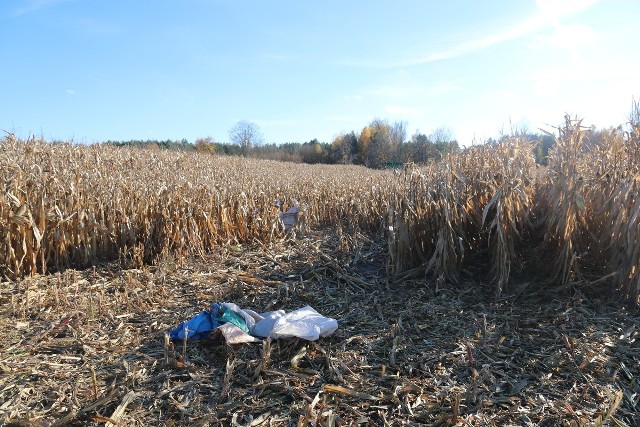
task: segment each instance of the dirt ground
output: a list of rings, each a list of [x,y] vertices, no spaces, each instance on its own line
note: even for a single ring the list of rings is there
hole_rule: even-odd
[[[292,236],[274,245],[231,245],[206,257],[186,260],[167,256],[155,266],[132,267],[127,261],[0,284],[0,425],[59,426],[68,425],[321,426],[561,426],[640,426],[640,316],[619,301],[601,297],[579,283],[565,290],[545,290],[534,283],[520,280],[496,302],[490,288],[469,271],[465,282],[457,286],[414,278],[393,282],[386,279],[384,247],[363,236],[336,238],[328,232]],[[324,315],[336,318],[340,325],[335,334],[313,343],[295,339],[269,341],[230,348],[216,334],[207,340],[165,344],[165,332],[213,303],[225,301],[261,312],[276,309],[292,310],[309,304]]]

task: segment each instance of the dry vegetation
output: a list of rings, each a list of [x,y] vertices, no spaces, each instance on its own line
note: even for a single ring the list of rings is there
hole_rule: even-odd
[[[548,166],[540,167],[533,162],[530,143],[515,137],[496,147],[473,147],[427,169],[415,170],[407,176],[405,188],[394,195],[396,201],[389,210],[390,248],[390,271],[397,276],[414,268],[433,275],[437,281],[457,282],[465,264],[477,264],[478,258],[487,258],[488,273],[498,295],[507,288],[513,271],[529,270],[541,273],[537,278],[554,286],[567,286],[571,283],[610,281],[612,288],[619,289],[636,302],[640,294],[640,198],[638,192],[640,181],[640,123],[629,132],[611,131],[604,141],[595,144],[587,140],[581,122],[566,118],[565,126],[559,128],[555,148],[550,155]]]
[[[388,172],[369,171],[361,167],[318,167],[277,162],[162,151],[147,151],[99,146],[48,145],[42,141],[17,141],[9,135],[0,145],[0,162],[4,187],[0,195],[0,229],[6,237],[0,249],[0,274],[11,279],[27,274],[91,265],[98,261],[119,258],[133,258],[141,264],[171,253],[180,256],[201,255],[222,245],[257,240],[266,244],[283,235],[274,201],[281,200],[283,210],[293,205],[294,197],[304,207],[301,220],[307,228],[325,224],[343,224],[349,229],[372,231],[381,228],[389,191]]]
[[[427,167],[408,167],[400,174],[357,167],[302,165],[198,154],[19,141],[9,135],[0,144],[0,164],[4,188],[0,194],[0,334],[5,344],[0,354],[0,423],[19,425],[340,425],[640,425],[640,356],[636,345],[640,323],[624,306],[635,309],[640,291],[640,158],[640,126],[626,133],[614,130],[601,142],[587,141],[580,122],[566,119],[546,167],[534,164],[531,144],[515,137],[497,146],[478,146]],[[308,304],[339,321],[338,333],[317,343],[282,340],[232,349],[217,341],[165,346],[164,331],[211,303],[224,300],[264,311],[274,307],[292,309]],[[300,222],[293,233],[285,233],[277,215],[296,201],[301,205]]]

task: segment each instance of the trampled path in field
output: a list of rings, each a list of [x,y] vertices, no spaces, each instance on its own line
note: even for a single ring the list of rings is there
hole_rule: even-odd
[[[432,425],[525,426],[640,425],[640,382],[639,317],[620,304],[586,295],[577,286],[560,293],[529,283],[517,283],[496,302],[490,288],[469,277],[458,286],[414,278],[395,283],[386,279],[384,248],[363,236],[336,237],[328,233],[306,233],[268,245],[229,246],[201,259],[164,258],[157,266],[102,265],[92,269],[29,278],[0,285],[0,425],[138,425],[335,426]],[[269,341],[230,348],[215,335],[209,340],[165,345],[165,331],[217,301],[228,301],[260,311],[279,309],[291,310],[308,305],[340,322],[336,334],[312,343],[294,339]]]

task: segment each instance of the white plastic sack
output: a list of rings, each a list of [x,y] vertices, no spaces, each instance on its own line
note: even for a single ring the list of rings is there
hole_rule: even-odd
[[[311,341],[330,335],[337,330],[338,326],[337,320],[323,316],[309,305],[288,313],[283,310],[278,310],[259,314],[249,309],[242,309],[234,303],[222,303],[226,308],[235,312],[242,316],[246,322],[250,335],[243,332],[237,327],[224,325],[220,327],[227,340],[235,343],[250,342],[249,336],[264,338],[269,337],[274,339],[295,337]]]
[[[252,331],[250,331],[252,335],[264,338],[269,337],[273,329],[274,325],[277,320],[285,315],[285,310],[278,310],[270,312],[264,313],[260,315],[263,319],[257,322],[254,327]]]
[[[298,218],[299,209],[299,205],[296,200],[293,207],[288,210],[284,212],[279,212],[279,216],[285,227],[285,231],[288,231],[292,227],[297,224]]]
[[[311,341],[315,341],[321,337],[328,336],[337,330],[338,325],[335,319],[325,317],[320,314],[310,306],[305,306],[306,307],[287,313],[282,316],[277,318],[269,335],[273,339],[296,337]]]

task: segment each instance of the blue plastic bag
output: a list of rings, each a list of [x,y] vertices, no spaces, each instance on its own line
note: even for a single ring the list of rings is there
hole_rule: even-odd
[[[171,340],[176,339],[185,340],[185,330],[188,329],[188,339],[200,339],[207,338],[210,333],[220,325],[219,317],[220,305],[216,303],[212,305],[210,309],[202,311],[188,321],[183,322],[174,329],[168,332]]]

